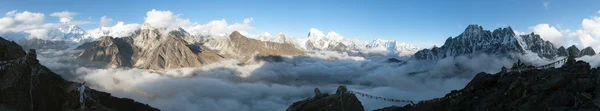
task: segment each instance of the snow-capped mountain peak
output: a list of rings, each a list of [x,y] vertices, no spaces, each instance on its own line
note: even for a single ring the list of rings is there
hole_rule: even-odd
[[[406,56],[411,55],[415,53],[421,49],[422,48],[419,48],[407,43],[401,43],[394,40],[386,40],[380,39],[376,39],[374,40],[366,46],[368,48],[378,50],[385,50],[391,54],[396,54],[400,56]]]
[[[97,39],[103,36],[122,37],[128,37],[133,35],[135,31],[140,29],[140,25],[138,24],[126,24],[123,22],[119,21],[118,23],[111,27],[100,27],[95,29],[89,30],[87,32],[84,36],[83,38],[86,39]]]
[[[308,36],[309,39],[319,39],[325,36],[324,33],[319,30],[315,29],[316,28],[311,28],[309,33]]]
[[[61,27],[57,28],[62,32],[68,34],[84,34],[85,32],[84,30],[79,27],[75,25],[67,25],[69,26]]]

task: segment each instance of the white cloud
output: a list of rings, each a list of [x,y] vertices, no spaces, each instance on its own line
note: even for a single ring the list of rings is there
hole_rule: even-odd
[[[92,22],[86,21],[73,21],[69,19],[70,23],[67,24],[63,23],[44,23],[45,15],[46,14],[33,12],[25,11],[20,12],[16,10],[13,10],[6,13],[5,16],[0,18],[0,35],[8,39],[14,40],[28,38],[53,39],[57,39],[65,35],[57,32],[59,27],[64,27],[68,25],[88,24]],[[76,15],[71,12],[57,12],[50,15],[53,16],[59,16],[68,18],[73,17],[70,15]]]
[[[104,27],[104,25],[106,25],[108,23],[112,22],[113,19],[111,18],[105,17],[107,16],[102,16],[100,19],[100,27]]]
[[[29,37],[41,39],[46,40],[48,37],[49,30],[47,29],[39,28],[41,29],[35,29],[24,31],[30,34]]]
[[[246,35],[249,30],[254,29],[252,28],[254,27],[250,26],[250,22],[254,20],[253,19],[252,17],[243,20],[244,24],[236,23],[229,25],[225,19],[212,21],[206,24],[201,24],[193,23],[195,24],[189,27],[184,27],[185,30],[194,35],[203,35],[220,36],[224,36],[228,33],[230,33],[233,31],[238,31],[243,34]]]
[[[176,15],[174,14],[170,11],[161,11],[153,9],[154,10],[149,11],[146,16],[145,19],[145,23],[146,23],[152,27],[157,28],[165,28],[171,30],[177,29],[183,27],[187,27],[192,24],[191,23],[188,19],[183,19],[178,16],[180,15]]]
[[[26,11],[25,11],[21,13],[16,13],[14,17],[14,19],[23,23],[24,24],[35,24],[43,22],[44,18],[44,14],[40,13],[34,13]],[[13,13],[15,12],[10,12]]]
[[[592,17],[594,18],[589,18],[583,19],[582,24],[583,30],[587,31],[588,32],[589,32],[595,36],[600,36],[600,17]]]
[[[88,68],[65,64],[58,65],[57,62],[62,63],[60,59],[55,60],[40,54],[44,59],[39,61],[43,64],[56,64],[58,70],[51,67],[52,71],[69,72],[73,74],[60,73],[64,77],[70,77],[72,81],[80,78],[86,81],[92,88],[108,92],[119,97],[126,97],[145,103],[163,110],[192,111],[202,110],[227,111],[249,111],[284,110],[294,102],[313,96],[313,89],[318,87],[322,92],[333,93],[338,85],[346,84],[350,89],[384,97],[412,100],[424,100],[442,96],[450,91],[464,87],[477,72],[497,72],[503,66],[509,66],[515,62],[509,59],[496,57],[492,55],[483,55],[471,57],[462,56],[435,61],[412,61],[405,65],[384,62],[389,58],[367,58],[352,56],[343,53],[329,52],[322,53],[312,53],[305,57],[284,57],[282,62],[262,62],[240,66],[237,61],[227,60],[197,68],[185,68],[161,71],[160,73],[137,69],[100,69]],[[368,111],[393,105],[405,105],[357,97]],[[73,67],[65,71],[65,67]]]
[[[17,10],[13,10],[8,12],[4,15],[7,16],[14,16],[17,12]]]
[[[61,11],[63,12],[55,12],[50,15],[51,16],[60,18],[60,22],[63,23],[70,23],[72,20],[74,16],[78,15],[78,13],[65,11]]]
[[[248,18],[244,19],[243,23],[245,24],[249,24],[250,22],[254,20],[251,16],[250,18]]]
[[[535,33],[540,35],[544,40],[547,40],[553,43],[558,46],[561,46],[566,45],[563,42],[564,37],[562,33],[555,28],[554,26],[550,26],[549,24],[538,24],[538,25],[530,27],[530,31],[531,30]]]
[[[2,17],[4,18],[0,18],[0,30],[4,30],[8,28],[13,25],[15,21],[11,18],[7,17]]]
[[[550,3],[550,2],[544,1],[546,2],[543,2],[544,9],[545,7],[547,9]]]

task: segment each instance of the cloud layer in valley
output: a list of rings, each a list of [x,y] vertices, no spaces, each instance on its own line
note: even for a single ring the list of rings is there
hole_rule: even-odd
[[[72,51],[40,51],[39,57],[42,64],[48,65],[50,69],[57,72],[67,79],[78,81],[84,80],[93,88],[112,93],[114,96],[131,98],[164,110],[192,111],[199,110],[231,111],[246,110],[252,111],[267,110],[285,110],[291,103],[313,96],[313,88],[319,88],[324,92],[333,93],[336,87],[343,84],[347,85],[350,89],[379,96],[412,100],[424,100],[442,96],[450,91],[464,87],[476,73],[482,72],[496,73],[503,66],[510,66],[515,60],[488,55],[464,56],[443,59],[438,61],[410,61],[406,63],[389,63],[386,58],[366,58],[337,53],[312,53],[308,56],[294,57],[284,57],[282,61],[277,62],[273,61],[241,66],[234,60],[228,60],[208,65],[198,68],[185,68],[168,70],[157,72],[138,69],[121,68],[113,69],[103,69],[88,67],[81,67],[65,60]],[[364,98],[359,96],[359,98],[367,110],[371,110],[394,105],[401,106],[405,104],[398,104]],[[547,61],[536,61],[542,63]]]

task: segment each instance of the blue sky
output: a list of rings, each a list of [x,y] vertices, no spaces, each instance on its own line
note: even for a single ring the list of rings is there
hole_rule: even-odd
[[[479,24],[488,29],[510,26],[517,31],[530,32],[528,28],[544,22],[560,29],[580,29],[582,19],[592,16],[600,10],[600,0],[580,0],[576,2],[568,0],[441,0],[380,0],[376,1],[358,0],[305,0],[301,1],[281,0],[251,0],[236,1],[230,0],[208,1],[193,0],[169,1],[121,0],[55,0],[51,1],[37,0],[2,0],[0,7],[0,12],[6,12],[14,10],[46,13],[46,22],[57,22],[59,18],[49,17],[50,13],[62,11],[67,11],[80,13],[73,20],[88,20],[97,23],[81,25],[86,30],[98,27],[98,21],[101,16],[106,16],[118,21],[122,21],[126,23],[143,23],[145,14],[152,9],[161,10],[168,10],[180,15],[181,18],[200,23],[207,23],[213,20],[225,19],[231,23],[241,23],[245,18],[254,17],[251,26],[255,28],[248,32],[257,33],[269,32],[273,34],[284,32],[295,37],[306,37],[310,28],[316,28],[325,32],[334,31],[346,37],[369,41],[376,38],[389,39],[401,41],[419,45],[441,45],[448,36],[455,36],[462,32],[468,24]]]

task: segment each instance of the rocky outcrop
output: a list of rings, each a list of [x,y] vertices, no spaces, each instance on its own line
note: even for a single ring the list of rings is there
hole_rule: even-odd
[[[562,46],[558,48],[557,51],[557,56],[560,56],[565,57],[569,55],[569,52]]]
[[[469,25],[465,30],[465,31],[456,37],[453,38],[451,37],[446,40],[443,46],[439,47],[435,47],[431,49],[427,49],[421,50],[417,52],[413,55],[413,58],[421,60],[434,60],[441,59],[447,57],[477,53],[483,53],[499,55],[505,55],[511,53],[516,53],[520,54],[524,53],[524,49],[516,39],[513,31],[511,27],[504,28],[500,28],[493,31],[485,30],[481,26],[477,25]]]
[[[557,110],[590,110],[600,110],[600,69],[596,68],[591,68],[588,63],[581,61],[576,61],[570,57],[565,64],[559,68],[554,68],[524,71],[525,72],[509,72],[503,71],[496,74],[478,73],[463,89],[453,91],[440,99],[421,102],[415,105],[409,105],[402,107],[390,107],[384,109],[390,111],[470,111],[488,110],[497,111],[521,111],[544,110],[552,111]],[[513,66],[520,67],[533,67],[522,64]]]
[[[571,46],[567,48],[567,52],[570,54],[568,55],[573,54],[575,56],[579,56],[580,52],[580,50],[574,45]]]
[[[115,68],[118,67],[130,67],[135,61],[134,55],[138,52],[139,49],[135,47],[132,43],[132,39],[129,37],[116,38],[105,36],[106,37],[101,37],[98,41],[90,42],[84,44],[76,48],[84,51],[78,55],[77,59],[88,62],[86,64],[106,64],[107,67]]]
[[[6,67],[0,70],[0,109],[28,110],[31,111],[50,111],[73,110],[97,110],[120,111],[158,111],[158,109],[152,107],[141,103],[136,102],[130,99],[113,97],[108,93],[101,92],[88,87],[82,88],[81,93],[73,88],[80,87],[82,83],[77,83],[65,80],[58,75],[49,70],[48,68],[40,64],[36,58],[35,50],[30,50],[26,55],[21,53],[23,51],[12,43],[9,46],[14,53],[10,52],[8,58],[4,57],[0,57],[0,60],[9,61],[5,64],[0,64]],[[5,39],[0,39],[0,44],[6,43]],[[84,102],[80,102],[82,95],[85,95],[83,100]],[[18,49],[20,51],[14,51]]]
[[[279,43],[275,42],[264,41],[248,38],[236,31],[233,31],[228,38],[214,38],[206,40],[203,45],[213,50],[217,50],[219,54],[229,58],[233,58],[239,60],[243,62],[247,62],[253,58],[259,56],[281,55],[283,56],[288,55],[286,56],[304,55],[305,53],[304,51],[299,49],[292,44]]]
[[[315,96],[293,103],[286,111],[364,111],[364,109],[360,102],[356,97],[355,95],[347,92],[346,90],[347,90],[345,86],[339,86],[335,94],[321,94],[321,92],[317,89],[315,89]]]
[[[583,49],[579,52],[578,56],[592,56],[596,54],[596,53],[593,48],[589,47],[587,47]]]

